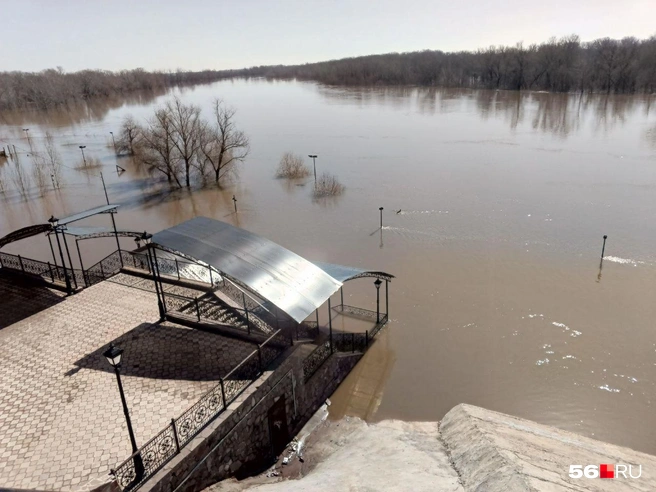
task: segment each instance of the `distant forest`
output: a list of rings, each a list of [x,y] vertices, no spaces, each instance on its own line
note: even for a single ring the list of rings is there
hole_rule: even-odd
[[[617,40],[608,38],[582,43],[577,35],[559,39],[553,38],[544,43],[524,46],[521,42],[512,47],[491,47],[474,51],[451,52],[431,51],[374,55],[292,66],[261,66],[238,70],[190,72],[150,72],[140,69],[116,72],[89,70],[67,73],[60,68],[35,73],[17,72],[0,72],[0,109],[47,109],[80,100],[111,96],[137,91],[159,90],[175,86],[200,84],[233,77],[259,77],[310,80],[332,85],[406,85],[517,90],[540,90],[556,92],[656,93],[656,35],[643,41],[632,37]]]
[[[521,42],[512,47],[491,47],[474,51],[451,52],[429,51],[364,56],[295,66],[265,66],[236,71],[243,76],[263,76],[273,78],[293,78],[316,81],[331,85],[406,85],[517,90],[539,90],[555,92],[656,93],[656,35],[643,41],[632,37],[616,40],[606,38],[584,43],[575,35],[560,39],[552,38],[545,43],[524,46]]]

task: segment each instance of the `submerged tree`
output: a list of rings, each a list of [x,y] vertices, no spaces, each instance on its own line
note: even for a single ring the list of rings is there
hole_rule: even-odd
[[[236,164],[244,160],[248,153],[249,147],[248,139],[243,132],[236,130],[233,119],[236,110],[226,108],[220,100],[214,101],[214,114],[216,123],[211,124],[203,120],[199,106],[184,104],[180,99],[175,98],[156,111],[155,115],[141,132],[140,143],[137,152],[137,160],[147,166],[149,170],[163,173],[169,182],[181,187],[183,182],[185,186],[190,187],[193,175],[204,181],[210,177],[217,184],[221,184],[222,180],[235,169]]]
[[[198,163],[198,155],[200,147],[202,128],[200,117],[200,108],[194,104],[186,105],[177,97],[165,105],[164,111],[167,113],[167,117],[173,129],[171,141],[177,152],[184,166],[184,177],[186,186],[189,187],[192,168]]]
[[[213,171],[214,183],[219,184],[224,177],[234,170],[235,165],[245,159],[249,152],[249,139],[243,132],[236,129],[234,121],[235,109],[226,107],[222,100],[216,99],[214,103],[214,114],[216,122],[214,126],[205,125],[202,129],[200,135],[200,159],[203,164],[201,168],[206,169],[205,164],[209,164]]]
[[[159,172],[165,175],[169,183],[175,183],[178,187],[182,186],[179,176],[180,168],[177,150],[173,143],[175,130],[169,112],[165,109],[158,109],[155,113],[142,133],[143,139],[137,157],[151,172]]]
[[[57,188],[61,188],[62,176],[62,162],[61,157],[55,146],[54,139],[51,133],[47,132],[46,133],[45,147],[43,157],[51,177]]]
[[[126,153],[130,155],[135,155],[142,131],[139,125],[132,115],[127,115],[123,120],[120,129],[119,138],[116,145],[116,153]]]

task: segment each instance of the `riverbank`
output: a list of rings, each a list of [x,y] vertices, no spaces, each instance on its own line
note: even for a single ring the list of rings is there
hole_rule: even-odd
[[[242,481],[230,480],[212,486],[205,492],[235,492],[245,490],[272,492],[293,489],[308,491],[351,490],[500,491],[648,491],[656,489],[656,457],[526,420],[468,405],[461,404],[453,408],[441,422],[405,422],[389,420],[370,425],[359,419],[346,418],[336,422],[326,421],[318,425],[304,447],[303,463],[293,454],[288,465],[279,465],[259,476]],[[627,467],[626,479],[621,473],[622,467],[615,466],[615,479],[570,478],[570,465],[597,465],[601,464],[631,465],[631,478]]]

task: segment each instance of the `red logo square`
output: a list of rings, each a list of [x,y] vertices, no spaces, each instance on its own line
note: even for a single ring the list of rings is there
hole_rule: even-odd
[[[613,479],[614,477],[614,465],[612,464],[601,464],[600,467],[600,478],[605,479]]]

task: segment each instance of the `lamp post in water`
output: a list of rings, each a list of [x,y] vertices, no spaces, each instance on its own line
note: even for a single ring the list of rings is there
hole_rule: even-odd
[[[84,145],[80,145],[79,147],[82,153],[83,161],[85,167],[87,166],[84,152],[84,148],[86,148],[86,146]]]
[[[307,156],[313,159],[314,178],[316,184],[317,177],[316,174],[316,158],[319,156],[311,154]]]

